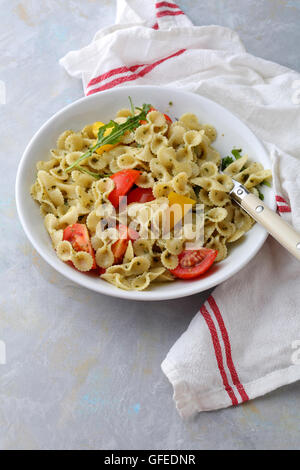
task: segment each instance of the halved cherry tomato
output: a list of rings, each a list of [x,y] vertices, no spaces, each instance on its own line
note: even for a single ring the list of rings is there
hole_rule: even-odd
[[[164,114],[165,120],[166,118],[167,123],[171,124],[172,122],[171,118],[166,114]],[[147,115],[149,112],[156,111],[157,111],[157,109],[153,107],[151,107],[148,112]],[[145,120],[140,120],[140,124],[142,125],[143,124],[147,124],[147,121]]]
[[[143,203],[149,202],[155,199],[154,194],[153,196],[152,188],[144,188],[136,187],[129,192],[127,196],[127,203],[128,205],[134,202]]]
[[[178,256],[179,260],[179,264],[174,270],[170,270],[171,273],[178,278],[183,279],[190,279],[198,277],[206,272],[210,268],[214,261],[219,251],[207,248],[206,248],[202,248],[198,250],[185,250]]]
[[[117,208],[120,203],[120,198],[126,195],[140,175],[141,171],[130,169],[126,170],[122,170],[118,172],[111,175],[111,179],[114,181],[115,187],[109,195],[108,198],[114,207]]]
[[[118,228],[119,234],[120,232],[120,237],[112,246],[112,252],[114,255],[114,264],[118,264],[122,263],[123,258],[125,254],[128,244],[129,240],[135,241],[139,236],[139,235],[136,231],[124,225],[120,224]]]
[[[97,267],[96,273],[99,277],[102,273],[103,275],[106,271],[106,269],[104,268],[102,268],[98,266]]]
[[[96,269],[93,269],[85,273],[86,274],[93,277],[98,277],[105,273],[106,271],[106,269],[104,268],[102,268],[97,265]]]
[[[84,251],[88,253],[92,256],[93,260],[93,265],[91,269],[95,269],[97,268],[94,251],[92,247],[88,230],[85,224],[80,224],[76,223],[69,226],[64,229],[63,236],[63,240],[66,240],[70,242],[72,246],[75,251]]]

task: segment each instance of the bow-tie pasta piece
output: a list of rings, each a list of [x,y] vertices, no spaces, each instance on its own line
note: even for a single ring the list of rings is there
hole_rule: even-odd
[[[212,162],[205,162],[200,165],[199,172],[200,177],[213,177],[217,175],[218,175],[218,167]]]
[[[152,188],[154,185],[154,181],[155,181],[152,175],[149,173],[145,171],[142,171],[140,175],[136,181],[136,185],[142,188]]]
[[[214,222],[219,222],[223,221],[226,217],[227,216],[227,212],[226,209],[219,207],[218,208],[214,208],[209,210],[206,214],[206,218],[211,221]]]
[[[223,206],[227,204],[230,200],[230,199],[227,193],[226,192],[214,189],[212,189],[212,190],[208,192],[208,196],[213,206]]]
[[[220,237],[220,235],[218,235],[212,238],[206,243],[206,247],[209,248],[219,251],[216,258],[216,261],[219,262],[225,259],[227,255],[227,248],[225,242],[225,238]]]

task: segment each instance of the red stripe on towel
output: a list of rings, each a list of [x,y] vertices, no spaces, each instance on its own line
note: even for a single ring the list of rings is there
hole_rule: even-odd
[[[229,384],[227,376],[225,370],[223,362],[222,352],[217,332],[215,325],[208,311],[204,305],[201,306],[200,311],[206,322],[210,332],[217,362],[221,377],[226,391],[231,400],[232,405],[238,405],[238,401],[231,386]]]
[[[222,336],[225,348],[226,358],[227,365],[230,372],[233,384],[236,386],[239,393],[243,402],[248,401],[249,398],[243,386],[240,381],[233,362],[232,355],[231,346],[228,333],[223,319],[219,308],[213,296],[212,295],[208,298],[208,302],[217,320]]]
[[[175,8],[179,9],[179,8],[175,3],[171,3],[166,1],[162,1],[155,4],[156,9],[157,8],[164,7]]]
[[[286,200],[282,197],[278,195],[276,195],[275,198],[277,202],[281,202],[287,204]]]
[[[286,213],[287,212],[291,212],[291,209],[289,205],[286,201],[282,196],[277,195],[276,194],[275,199],[277,203],[277,208],[278,212]]]
[[[170,59],[180,55],[184,53],[187,49],[182,49],[170,55],[151,64],[149,64],[140,71],[131,75],[127,75],[122,77],[117,78],[97,88],[91,90],[87,92],[87,96],[97,92],[112,88],[122,83],[135,80],[144,76],[150,72],[156,67],[162,63]],[[133,67],[138,67],[137,65]]]
[[[286,212],[291,212],[291,208],[288,206],[277,206],[278,211],[283,213]]]
[[[138,64],[140,65],[135,65],[128,67],[124,66],[113,69],[109,71],[90,80],[90,81],[87,86],[87,88],[94,85],[115,75],[127,72],[135,72],[139,67],[143,67],[147,64]]]
[[[176,11],[178,10],[174,11],[164,10],[165,11],[161,11],[156,13],[156,17],[157,17],[172,16],[183,15],[185,14],[181,11]]]

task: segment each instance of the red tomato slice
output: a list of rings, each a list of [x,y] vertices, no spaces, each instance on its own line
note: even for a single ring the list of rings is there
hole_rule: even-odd
[[[66,240],[70,242],[72,246],[75,251],[84,251],[90,254],[93,258],[93,265],[91,269],[97,268],[94,251],[92,247],[88,230],[85,224],[80,224],[76,223],[65,228],[63,234],[63,240]]]
[[[126,195],[140,175],[141,171],[131,169],[127,170],[122,170],[112,175],[111,176],[115,184],[115,187],[109,195],[108,198],[114,207],[117,208],[120,203],[120,199],[118,199],[123,197],[122,196]]]
[[[139,233],[137,232],[133,229],[122,224],[119,224],[118,229],[120,236],[121,239],[126,239],[127,241],[131,240],[133,241],[139,238]]]
[[[171,124],[172,122],[171,118],[166,114],[164,114],[164,116],[168,124]],[[151,107],[148,112],[147,114],[152,111],[157,111],[157,109],[153,107]],[[147,124],[147,121],[145,120],[140,120],[140,124],[142,125],[143,124]]]
[[[90,276],[93,277],[99,277],[106,272],[106,269],[102,268],[98,266],[97,265],[96,269],[93,269],[85,273],[85,274]],[[71,264],[72,266],[72,263]]]
[[[149,202],[155,199],[154,194],[153,196],[152,188],[142,188],[138,187],[134,189],[133,189],[128,193],[127,198],[127,205],[128,205],[134,202],[143,203]]]
[[[112,252],[114,256],[114,264],[118,264],[122,263],[123,258],[125,254],[128,244],[128,240],[122,239],[118,239],[112,246]]]
[[[139,236],[139,235],[136,231],[124,225],[120,224],[118,228],[120,234],[120,238],[112,245],[112,251],[114,255],[115,261],[114,259],[114,264],[120,264],[122,261],[126,251],[128,244],[129,240],[135,241]]]
[[[171,273],[178,278],[183,279],[190,279],[198,277],[206,272],[210,268],[214,261],[219,251],[207,248],[202,248],[198,250],[184,250],[179,256],[179,264],[174,270],[170,270]]]

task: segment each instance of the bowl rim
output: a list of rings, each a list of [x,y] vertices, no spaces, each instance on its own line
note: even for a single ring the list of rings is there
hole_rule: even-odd
[[[25,149],[20,160],[17,171],[15,187],[15,193],[16,205],[18,216],[24,231],[29,240],[37,252],[48,264],[62,275],[80,286],[85,287],[95,292],[111,296],[128,300],[151,301],[169,300],[193,295],[210,289],[218,285],[231,277],[246,266],[247,263],[256,255],[263,245],[268,235],[267,231],[262,232],[260,241],[243,257],[243,260],[230,270],[230,273],[225,272],[220,274],[217,282],[213,280],[209,281],[209,277],[206,278],[206,285],[204,289],[200,288],[197,282],[186,283],[174,291],[170,292],[169,296],[167,292],[158,290],[134,291],[128,291],[112,286],[108,283],[104,287],[100,282],[97,286],[89,282],[90,278],[66,265],[57,258],[57,261],[49,257],[47,253],[35,237],[29,223],[24,215],[21,188],[21,179],[23,171],[30,157],[31,150],[39,136],[47,127],[61,115],[84,102],[95,100],[95,96],[112,95],[119,90],[125,90],[128,94],[132,93],[138,89],[147,89],[148,92],[166,89],[171,92],[200,98],[209,105],[211,105],[223,112],[225,111],[235,121],[237,120],[247,131],[256,142],[256,146],[260,147],[260,152],[264,153],[266,159],[270,161],[270,159],[265,148],[261,142],[252,131],[241,119],[226,108],[219,104],[201,95],[171,87],[163,87],[155,86],[141,85],[139,86],[129,86],[109,90],[83,97],[69,104],[58,111],[45,122],[35,133],[30,140]],[[273,198],[274,203],[272,209],[276,207],[275,202],[275,198]]]

